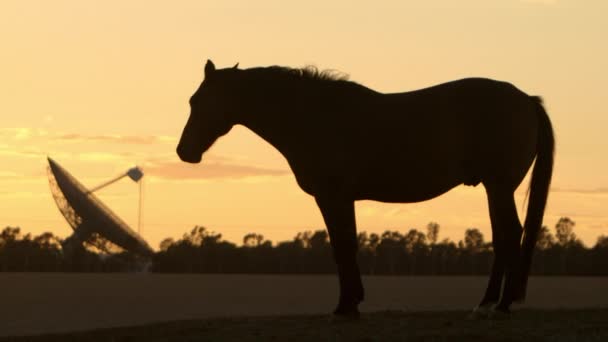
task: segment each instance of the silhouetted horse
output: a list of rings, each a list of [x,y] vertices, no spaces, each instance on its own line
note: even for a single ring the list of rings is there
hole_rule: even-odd
[[[357,246],[354,200],[373,200],[387,202],[417,202],[434,198],[461,184],[476,186],[480,183],[484,185],[488,199],[495,255],[487,290],[478,308],[486,310],[495,303],[494,310],[508,312],[511,302],[524,299],[531,259],[545,208],[553,167],[554,139],[551,124],[539,97],[529,96],[508,83],[478,78],[464,79],[405,93],[383,94],[327,72],[318,72],[315,68],[294,69],[276,66],[241,70],[236,67],[217,70],[212,62],[207,61],[204,81],[190,99],[191,113],[176,151],[184,162],[199,163],[203,153],[236,124],[244,125],[278,149],[287,160],[300,187],[315,198],[327,227],[339,274],[340,296],[334,315],[358,316],[358,305],[365,297],[356,258]],[[513,195],[536,157],[536,162],[532,172],[526,220],[523,229],[517,214]],[[505,280],[501,295],[503,275]]]

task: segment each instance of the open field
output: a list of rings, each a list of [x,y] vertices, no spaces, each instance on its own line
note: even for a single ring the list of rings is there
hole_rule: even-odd
[[[341,329],[341,325],[331,328],[326,314],[330,312],[337,300],[337,279],[331,275],[307,275],[295,276],[267,275],[178,275],[156,274],[72,274],[0,273],[0,291],[2,298],[0,310],[0,336],[30,335],[81,331],[104,328],[133,326],[172,321],[182,321],[174,323],[164,323],[143,329],[120,329],[113,332],[126,336],[156,332],[161,336],[176,336],[180,331],[201,338],[208,327],[210,334],[222,335],[222,329],[235,330],[234,338],[241,340],[256,327],[267,329],[278,336],[300,333],[304,334],[312,327],[320,334],[333,334],[332,329]],[[373,330],[409,329],[416,326],[428,326],[431,333],[446,324],[447,330],[469,329],[472,338],[478,334],[463,318],[464,313],[475,305],[485,289],[486,277],[376,277],[365,277],[366,299],[360,310],[367,313],[357,327],[362,336],[375,337]],[[608,308],[608,278],[554,277],[533,277],[530,281],[528,301],[522,308],[547,309]],[[596,323],[602,321],[608,326],[608,310],[587,310],[578,312],[520,311],[510,321],[539,321],[529,326],[532,331],[541,321],[564,322],[547,326],[547,333],[552,331],[564,337],[571,321],[583,327],[606,334]],[[483,322],[487,329],[510,329],[502,323]],[[331,339],[331,335],[318,335],[322,339]],[[417,311],[435,311],[431,313],[413,314]],[[463,327],[451,328],[458,321]],[[299,318],[292,315],[308,315]],[[271,316],[283,316],[279,318],[267,318]]]
[[[336,322],[329,319],[327,315],[275,317],[217,318],[195,321],[184,321],[154,324],[138,327],[106,329],[88,332],[7,339],[7,341],[57,342],[80,341],[105,342],[132,341],[236,341],[240,342],[253,341],[430,341],[598,341],[608,341],[608,309],[587,309],[583,310],[529,310],[521,311],[509,319],[497,320],[466,320],[466,312],[460,311],[411,313],[399,312],[383,312],[364,314],[360,320]]]

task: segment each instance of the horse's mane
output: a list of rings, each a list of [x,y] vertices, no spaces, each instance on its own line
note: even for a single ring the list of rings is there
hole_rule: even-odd
[[[258,67],[243,70],[253,76],[266,82],[281,81],[291,83],[293,82],[310,89],[331,89],[331,91],[336,91],[343,94],[354,92],[376,92],[358,83],[349,80],[347,74],[332,69],[320,70],[314,66],[308,66],[301,68],[295,68],[280,66],[270,66],[268,67]]]
[[[331,81],[348,81],[348,75],[344,73],[335,70],[329,69],[324,70],[320,70],[315,66],[309,65],[302,68],[294,68],[279,66],[272,66],[265,69],[269,71],[289,75],[291,75],[303,79],[308,80]]]
[[[348,75],[338,71],[329,69],[327,70],[320,70],[315,66],[308,65],[302,68],[295,68],[280,66],[259,67],[244,70],[262,76],[271,77],[279,79],[284,79],[308,81],[327,83],[349,83],[356,84],[348,80]]]

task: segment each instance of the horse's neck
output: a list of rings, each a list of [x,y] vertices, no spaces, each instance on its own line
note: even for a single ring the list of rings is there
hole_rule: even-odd
[[[289,153],[290,135],[294,133],[287,129],[280,129],[287,126],[281,123],[281,118],[273,113],[250,113],[253,117],[252,119],[244,120],[240,123],[244,126],[248,128],[253,132],[269,143],[286,157]],[[283,118],[284,120],[288,118]]]
[[[285,93],[279,93],[272,95],[266,93],[259,96],[255,96],[246,112],[240,119],[239,123],[248,128],[273,146],[287,158],[298,138],[297,134],[302,134],[301,130],[294,129],[294,125],[299,121],[298,117],[305,114],[307,110],[301,106],[296,109],[293,94]]]
[[[239,123],[247,127],[262,138],[267,141],[283,154],[287,159],[298,151],[306,153],[315,149],[311,148],[300,148],[305,144],[315,144],[327,137],[322,134],[327,132],[326,126],[334,127],[327,122],[342,120],[345,112],[339,103],[346,101],[352,106],[364,112],[364,108],[376,105],[378,93],[363,87],[355,89],[333,89],[329,90],[323,85],[309,88],[288,83],[286,84],[274,84],[270,89],[266,84],[250,86],[248,96],[241,96],[245,101],[243,108],[243,115]]]

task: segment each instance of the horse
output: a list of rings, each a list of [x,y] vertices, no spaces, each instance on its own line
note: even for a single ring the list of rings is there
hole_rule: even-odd
[[[328,231],[338,274],[340,294],[333,314],[339,317],[359,317],[358,305],[364,298],[364,290],[358,265],[355,211],[354,201],[371,200],[394,203],[412,203],[432,199],[461,184],[472,186],[483,184],[489,206],[494,256],[486,292],[473,312],[508,314],[512,303],[524,300],[533,251],[542,222],[552,176],[554,155],[554,135],[552,125],[540,97],[528,95],[509,83],[483,78],[467,78],[403,93],[381,93],[354,82],[333,71],[319,71],[316,67],[294,68],[276,66],[239,69],[238,65],[218,70],[209,59],[204,67],[204,80],[189,100],[191,111],[177,147],[177,154],[183,162],[200,163],[203,155],[218,138],[228,133],[234,125],[243,125],[275,147],[286,159],[300,188],[315,199]],[[528,193],[528,206],[523,228],[517,214],[514,193],[534,163]]]

